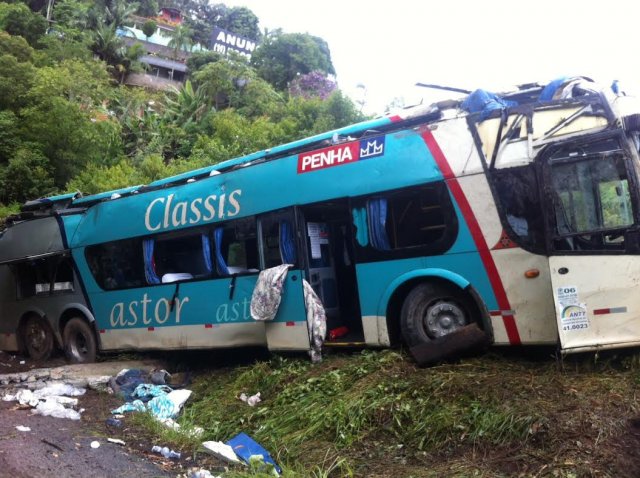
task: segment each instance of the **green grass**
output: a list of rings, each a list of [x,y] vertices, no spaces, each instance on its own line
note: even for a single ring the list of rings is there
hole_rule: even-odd
[[[202,439],[225,441],[240,432],[245,432],[263,445],[285,469],[285,476],[364,476],[380,465],[387,465],[405,470],[399,476],[437,476],[442,470],[422,466],[449,462],[448,473],[455,477],[458,466],[462,475],[488,476],[482,462],[459,461],[459,455],[475,456],[481,450],[515,450],[513,457],[529,455],[533,462],[549,460],[546,454],[558,451],[573,456],[563,438],[597,429],[597,439],[601,442],[613,436],[624,421],[638,411],[634,396],[639,376],[631,359],[628,371],[613,369],[603,362],[591,364],[585,372],[582,365],[557,363],[553,361],[529,362],[497,356],[489,356],[417,370],[403,354],[393,351],[367,351],[351,355],[329,356],[321,365],[312,365],[305,359],[275,357],[249,366],[214,371],[196,380],[193,387],[194,394],[179,420],[187,430],[195,424],[205,429]],[[168,442],[185,449],[197,450],[200,439],[149,425]],[[252,394],[260,390],[263,400],[257,407],[250,407],[236,398],[242,392]],[[262,476],[258,471],[236,470],[224,476]]]

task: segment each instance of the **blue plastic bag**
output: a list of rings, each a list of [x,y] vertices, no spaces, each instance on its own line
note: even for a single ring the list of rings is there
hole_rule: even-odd
[[[240,433],[225,443],[230,446],[231,446],[238,457],[249,464],[251,455],[261,455],[263,458],[265,463],[272,464],[278,473],[282,472],[281,468],[277,465],[270,455],[268,451],[250,437],[244,433]]]

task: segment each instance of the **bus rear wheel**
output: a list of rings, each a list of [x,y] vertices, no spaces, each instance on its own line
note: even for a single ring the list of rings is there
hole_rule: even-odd
[[[29,356],[36,361],[43,361],[49,358],[54,348],[54,338],[52,330],[46,319],[39,316],[32,316],[27,319],[22,330],[22,341]]]
[[[405,343],[410,347],[427,343],[457,331],[471,323],[470,309],[468,300],[461,291],[445,285],[433,283],[424,283],[415,287],[407,296],[403,304],[401,312],[401,330]]]
[[[97,346],[95,336],[90,326],[85,320],[76,317],[69,320],[64,328],[63,334],[63,338],[65,355],[70,362],[75,363],[89,363],[95,361],[97,353]]]

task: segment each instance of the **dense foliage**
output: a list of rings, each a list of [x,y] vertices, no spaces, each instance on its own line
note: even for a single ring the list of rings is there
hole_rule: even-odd
[[[187,0],[172,2],[113,0],[57,0],[52,15],[54,22],[49,27],[45,18],[46,5],[34,2],[0,2],[0,141],[0,210],[6,212],[27,199],[74,190],[91,193],[150,181],[363,120],[355,104],[339,91],[329,75],[335,73],[326,41],[306,34],[286,34],[276,30],[262,39],[257,17],[249,9]],[[164,5],[182,9],[189,21],[175,31],[170,47],[178,51],[199,43],[206,44],[215,25],[261,41],[251,63],[241,56],[223,56],[210,52],[194,53],[188,61],[189,78],[180,90],[161,92],[125,86],[127,74],[144,71],[139,59],[145,53],[140,45],[127,46],[117,32],[134,15],[151,17]],[[146,26],[145,34],[154,31],[152,22]]]

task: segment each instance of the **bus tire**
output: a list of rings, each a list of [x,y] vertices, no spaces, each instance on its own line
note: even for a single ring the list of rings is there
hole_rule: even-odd
[[[425,344],[459,330],[472,323],[469,301],[463,292],[451,286],[436,283],[422,283],[413,288],[405,299],[401,311],[401,330],[404,341],[410,348],[419,345]]]
[[[31,315],[26,321],[23,326],[21,336],[22,342],[26,351],[31,358],[36,361],[43,361],[49,359],[54,347],[54,337],[53,332],[47,320],[37,315]]]
[[[97,345],[94,333],[89,324],[81,318],[76,317],[69,320],[64,328],[63,334],[64,352],[69,362],[74,363],[89,363],[96,361],[97,349]]]

